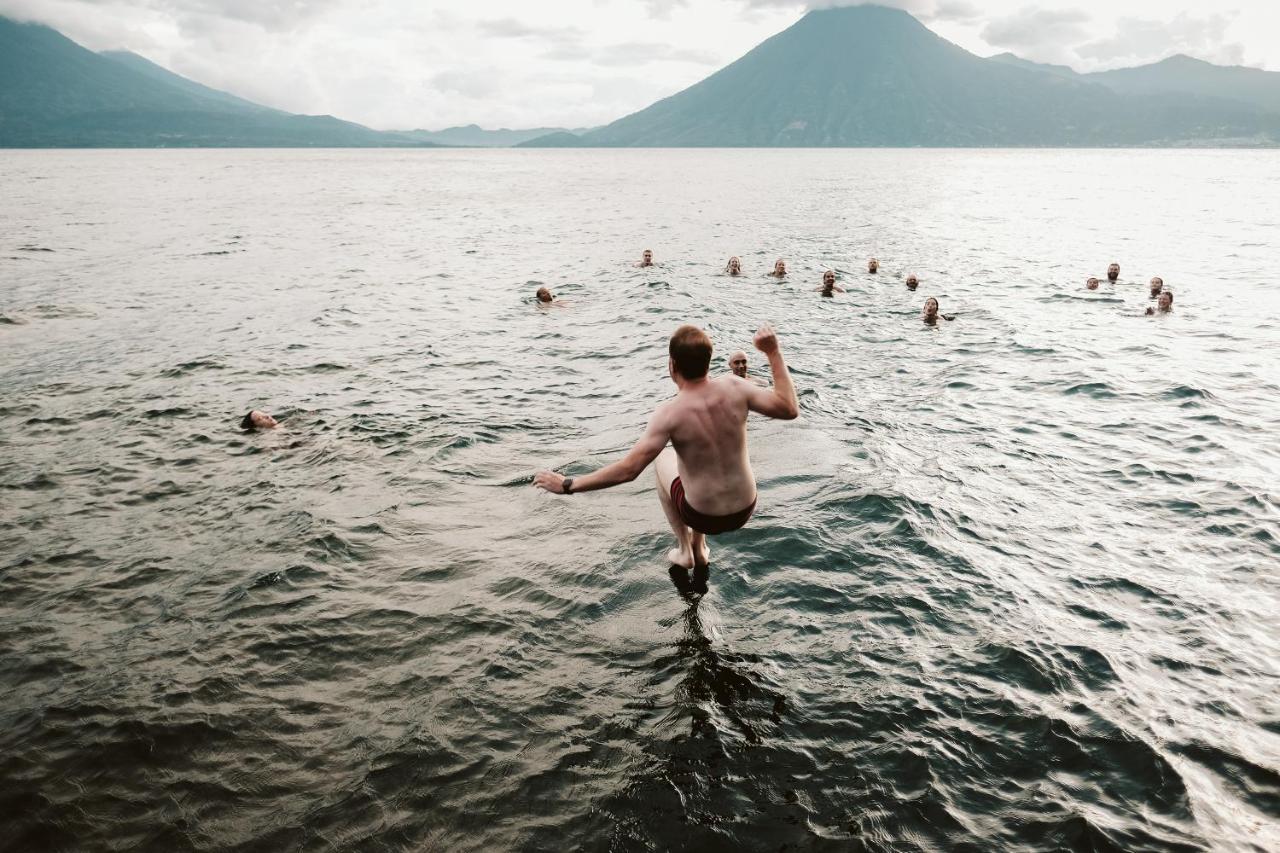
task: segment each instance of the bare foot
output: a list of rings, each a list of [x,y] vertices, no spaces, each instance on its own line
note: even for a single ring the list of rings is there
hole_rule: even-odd
[[[670,563],[688,569],[694,568],[694,559],[691,551],[678,548],[673,548],[667,553],[667,558]]]
[[[694,563],[695,566],[705,566],[709,565],[710,550],[705,538],[697,553]]]

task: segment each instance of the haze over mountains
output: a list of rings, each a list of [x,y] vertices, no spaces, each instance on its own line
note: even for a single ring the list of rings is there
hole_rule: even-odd
[[[446,145],[548,147],[673,146],[1280,146],[1280,74],[1242,67],[1223,67],[1182,56],[1140,67],[1082,75],[1067,67],[1033,63],[1008,54],[982,59],[939,37],[905,12],[874,5],[817,10],[696,85],[603,127],[581,132],[552,128],[487,131],[473,125],[439,131],[378,131],[329,116],[302,116],[271,109],[183,78],[131,53],[92,53],[47,27],[0,19],[0,147],[276,146],[403,147]]]
[[[528,141],[553,134],[568,133],[578,135],[589,132],[590,128],[572,130],[552,127],[521,129],[509,129],[505,128],[490,130],[472,124],[459,127],[452,127],[437,131],[420,130],[404,131],[402,133],[413,138],[449,146],[484,147],[512,147]]]

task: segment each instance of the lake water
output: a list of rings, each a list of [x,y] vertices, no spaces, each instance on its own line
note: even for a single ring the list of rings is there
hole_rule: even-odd
[[[0,847],[7,849],[236,850],[1278,850],[1280,828],[1280,153],[1216,151],[565,151],[0,151]],[[748,528],[714,541],[710,590],[698,600],[678,593],[663,557],[671,542],[648,475],[611,491],[559,498],[529,487],[540,467],[582,473],[620,456],[667,394],[666,337],[683,321],[704,325],[716,341],[716,371],[763,320],[775,323],[801,393],[801,419],[749,426],[761,504]],[[236,424],[250,406],[284,418],[283,431],[245,436]],[[1152,274],[1176,294],[1173,314],[1144,318]],[[958,317],[932,330],[918,316],[927,295]],[[826,301],[811,290],[831,265],[849,292]],[[539,282],[572,303],[549,311],[532,303]],[[1083,290],[1113,259],[1122,265],[1121,283]],[[764,278],[776,257],[789,261],[789,281]],[[747,275],[720,274],[735,253]],[[647,246],[660,265],[631,266]]]

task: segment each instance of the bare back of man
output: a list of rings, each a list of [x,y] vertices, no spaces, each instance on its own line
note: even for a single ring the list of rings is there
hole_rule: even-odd
[[[749,411],[780,419],[794,419],[798,414],[798,400],[774,333],[766,324],[756,333],[754,345],[768,357],[775,385],[767,389],[733,375],[707,378],[712,344],[702,331],[690,326],[681,327],[671,339],[669,373],[679,390],[675,397],[657,407],[644,434],[623,459],[581,478],[564,478],[552,471],[539,472],[533,484],[553,493],[573,493],[605,488],[635,479],[655,458],[659,500],[678,542],[668,555],[671,562],[687,568],[706,563],[710,556],[704,537],[738,529],[746,523],[755,508],[756,486],[747,451],[746,422]]]

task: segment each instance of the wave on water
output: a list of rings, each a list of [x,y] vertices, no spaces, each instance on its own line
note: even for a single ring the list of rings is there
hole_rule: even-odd
[[[794,151],[585,151],[562,157],[495,151],[32,152],[6,162],[0,211],[32,249],[3,281],[0,428],[0,846],[20,850],[717,850],[1280,851],[1280,763],[1276,760],[1280,522],[1276,310],[1261,280],[1280,164],[1221,152]],[[771,373],[751,337],[763,321],[777,326],[802,406],[796,422],[747,421],[759,503],[748,527],[715,539],[707,573],[669,567],[670,534],[649,472],[606,492],[554,497],[529,487],[542,468],[578,476],[623,457],[671,385],[667,338],[684,321],[710,330],[716,374],[739,349],[759,382]],[[1123,246],[1125,268],[1183,281],[1174,323],[1140,321],[1144,284],[1085,296],[1078,287],[1108,261]],[[961,319],[930,331],[919,320],[926,291],[907,292],[897,277],[914,269]],[[192,252],[270,246],[271,257],[218,277]],[[1209,241],[1248,244],[1213,271],[1230,289],[1197,284]],[[845,270],[850,292],[825,302],[812,290],[827,267]],[[238,423],[251,404],[280,418],[280,429],[244,432]],[[570,303],[552,312],[530,303],[543,284]],[[630,266],[646,245],[667,263],[655,271]],[[762,279],[778,257],[789,263],[788,280]],[[742,280],[721,275],[731,254],[744,259]],[[1220,177],[1187,194],[1188,174]],[[38,172],[39,198],[20,190]]]

